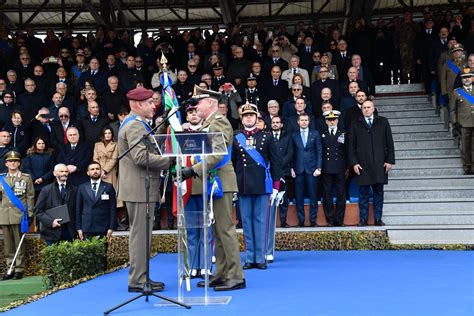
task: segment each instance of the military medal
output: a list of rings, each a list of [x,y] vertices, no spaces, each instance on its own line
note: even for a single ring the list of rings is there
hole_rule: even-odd
[[[249,150],[254,149],[256,144],[256,139],[251,136],[247,139],[246,140],[246,149]]]

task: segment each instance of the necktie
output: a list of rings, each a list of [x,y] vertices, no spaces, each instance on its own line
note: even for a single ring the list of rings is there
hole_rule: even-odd
[[[372,126],[372,119],[370,118],[368,118],[367,122],[368,120],[368,125],[370,129]]]
[[[310,47],[307,47],[307,53],[310,53],[311,51]]]
[[[331,129],[331,135],[334,136],[335,136],[335,129]]]
[[[274,58],[273,62],[274,60],[274,64],[277,64],[278,60],[279,59]]]
[[[297,71],[296,68],[293,68],[293,74],[296,74]]]
[[[64,200],[65,194],[65,186],[63,182],[60,186],[60,196],[62,200]]]
[[[277,86],[278,85],[278,81],[276,80],[274,80],[274,86]]]
[[[345,58],[345,53],[342,53],[342,58]]]
[[[92,120],[93,123],[96,123],[97,119],[96,117],[93,117]]]
[[[277,142],[279,139],[279,133],[274,133],[274,137]]]
[[[301,134],[303,145],[305,148],[306,146],[307,141],[306,138],[306,132],[307,131],[303,130],[302,129]]]
[[[76,148],[76,145],[72,145],[71,148],[73,152]]]
[[[93,183],[92,184],[92,191],[94,192],[94,196],[96,196],[97,192],[97,183],[95,182]]]
[[[92,75],[93,77],[96,73],[96,71],[92,71]]]

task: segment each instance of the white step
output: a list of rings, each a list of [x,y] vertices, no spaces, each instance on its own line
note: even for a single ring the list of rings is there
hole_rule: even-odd
[[[388,230],[389,241],[394,244],[474,244],[474,229],[469,227],[464,229],[462,228],[454,227],[451,229],[425,229],[415,230]]]

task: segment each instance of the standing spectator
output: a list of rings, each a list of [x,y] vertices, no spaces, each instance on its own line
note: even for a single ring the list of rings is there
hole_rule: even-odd
[[[80,124],[83,135],[83,139],[87,145],[92,148],[97,141],[99,141],[104,127],[109,123],[109,119],[101,115],[100,114],[98,102],[92,101],[88,103],[88,117],[79,122]]]
[[[42,93],[38,91],[37,86],[34,80],[30,79],[27,79],[24,81],[25,85],[25,92],[18,96],[17,101],[19,106],[19,110],[23,113],[25,123],[29,123],[34,117],[40,108],[48,104],[48,100],[46,98]]]
[[[322,92],[325,88],[329,88],[331,93],[331,102],[337,109],[340,102],[340,96],[341,98],[339,83],[334,79],[329,79],[328,75],[330,71],[325,67],[321,67],[319,71],[320,73],[320,79],[315,81],[311,86],[311,100],[313,107],[314,112],[313,113],[315,116],[320,115],[319,110],[323,101]]]
[[[351,127],[349,132],[348,151],[349,164],[352,168],[357,176],[357,182],[359,186],[359,201],[360,219],[359,226],[367,226],[368,217],[369,195],[370,188],[372,187],[375,225],[380,226],[384,225],[382,218],[383,212],[384,184],[388,184],[388,174],[395,162],[394,144],[390,126],[387,119],[374,114],[375,109],[373,101],[365,101],[362,105],[363,118],[359,118]]]
[[[52,128],[51,124],[52,118],[48,109],[44,107],[39,110],[37,116],[36,114],[35,119],[30,125],[30,136],[32,140],[36,139],[38,137],[44,137],[50,145],[52,142]]]
[[[100,142],[95,143],[93,154],[93,160],[99,163],[102,169],[101,178],[105,181],[113,185],[114,189],[117,190],[118,180],[117,176],[118,156],[118,149],[112,129],[109,127],[105,127],[102,132],[101,138]],[[123,205],[117,201],[117,206],[120,207]]]
[[[20,170],[21,155],[15,151],[11,151],[4,155],[7,169],[7,174],[2,177],[2,184],[0,187],[1,205],[2,211],[0,214],[0,224],[3,233],[4,253],[7,268],[13,265],[13,269],[11,274],[4,273],[3,280],[16,279],[22,279],[25,266],[26,243],[22,243],[20,248],[20,241],[21,237],[20,226],[24,212],[26,212],[29,218],[33,216],[34,196],[34,189],[31,177],[27,174],[23,174]],[[19,247],[19,251],[15,263],[13,260],[16,252]],[[22,208],[16,206],[21,204]]]
[[[431,49],[437,36],[434,30],[434,24],[432,18],[424,21],[424,28],[420,32],[417,37],[416,44],[416,62],[421,68],[421,79],[424,84],[425,94],[429,95],[431,92],[431,84],[433,77],[430,67],[430,56],[434,53]]]
[[[281,79],[281,68],[278,66],[273,66],[271,69],[271,78],[264,79],[263,83],[264,95],[264,104],[271,100],[276,100],[279,104],[283,105],[287,99],[287,95],[288,87],[287,82]]]
[[[80,135],[78,129],[75,127],[68,127],[67,134],[68,144],[62,146],[61,150],[58,156],[57,161],[66,165],[69,172],[69,180],[72,184],[77,185],[87,181],[86,170],[88,162],[91,160],[92,156],[89,145],[80,140]]]
[[[78,187],[76,203],[76,228],[78,235],[81,240],[87,239],[96,236],[110,238],[117,225],[116,216],[116,193],[113,187],[110,183],[101,180],[101,175],[102,169],[99,163],[92,161],[87,167],[87,171],[90,181],[85,182]]]
[[[119,85],[119,81],[117,77],[111,75],[108,79],[108,87],[107,91],[103,94],[102,99],[104,108],[106,113],[105,113],[109,120],[114,121],[118,119],[118,115],[121,108],[128,106],[128,103],[125,95],[122,91],[118,89]]]
[[[16,110],[11,112],[11,120],[2,128],[10,133],[10,141],[9,146],[13,147],[17,151],[22,155],[24,155],[28,147],[30,141],[28,133],[28,127],[27,123],[23,123],[23,114],[19,111]]]
[[[7,169],[4,162],[4,155],[8,152],[12,150],[14,150],[14,148],[9,145],[10,143],[10,133],[6,131],[0,131],[0,173],[4,173],[8,170]]]
[[[16,71],[10,69],[7,73],[7,89],[12,91],[17,95],[23,93],[24,89],[24,83],[22,79],[18,79]]]
[[[238,129],[239,113],[239,107],[242,103],[242,100],[239,94],[231,83],[225,83],[218,89],[222,94],[221,100],[227,104],[229,112],[229,117],[233,119],[229,121],[231,122],[233,129]]]
[[[294,157],[291,170],[291,176],[296,179],[295,186],[296,184],[295,196],[299,227],[305,227],[304,194],[306,191],[310,198],[310,226],[313,227],[317,225],[317,212],[318,208],[317,197],[317,184],[318,178],[321,174],[322,164],[322,146],[319,132],[315,130],[309,129],[310,120],[308,114],[304,113],[298,116],[298,123],[300,130],[292,133],[292,141],[294,150]]]
[[[4,128],[3,127],[6,123],[10,121],[11,115],[11,113],[15,110],[19,110],[18,106],[15,102],[15,93],[9,90],[4,90],[2,96],[3,104],[0,104],[0,128]]]
[[[336,65],[337,67],[337,72],[342,75],[346,73],[351,64],[351,54],[348,50],[347,47],[347,43],[345,39],[340,39],[337,43],[337,51],[333,53],[332,60],[332,64]]]
[[[85,80],[91,79],[96,90],[100,93],[106,92],[107,87],[107,75],[104,71],[99,69],[100,65],[99,58],[93,57],[89,63],[89,71],[81,73],[78,83],[76,87],[76,92],[79,93],[85,86]]]
[[[303,77],[303,80],[302,85],[309,87],[310,86],[310,82],[309,75],[307,70],[299,67],[300,60],[298,56],[296,55],[292,55],[290,61],[290,68],[282,72],[282,80],[286,80],[288,83],[288,87],[291,88],[292,82],[293,77],[298,73]]]
[[[279,66],[281,72],[288,69],[288,62],[282,58],[281,57],[281,47],[277,45],[273,45],[269,50],[269,54],[268,54],[271,58],[265,61],[264,62],[263,67],[263,71],[265,74],[269,72],[274,69],[272,68],[275,66]]]
[[[251,62],[244,58],[244,52],[242,47],[238,47],[233,51],[234,55],[234,58],[229,64],[228,70],[227,75],[228,73],[228,78],[237,89],[244,88],[246,79],[251,71]]]
[[[371,98],[376,95],[375,94],[375,85],[373,77],[369,68],[365,66],[362,65],[362,63],[361,56],[357,54],[353,54],[351,60],[351,66],[355,68],[356,72],[356,79],[360,82],[366,82],[368,89],[367,93],[368,91],[369,98]]]
[[[37,199],[35,206],[35,215],[39,222],[41,238],[45,240],[48,245],[64,240],[71,241],[76,235],[75,227],[76,207],[77,187],[68,180],[69,171],[66,165],[60,163],[54,166],[53,174],[55,178],[54,182],[45,186],[41,191]],[[45,211],[62,205],[67,205],[70,222],[61,224],[62,219],[54,218]]]
[[[298,55],[300,59],[300,64],[301,68],[305,69],[309,74],[311,73],[313,66],[313,54],[316,50],[314,46],[313,45],[314,41],[312,36],[309,34],[305,34],[304,38],[303,43],[300,44],[298,51]]]
[[[339,74],[336,65],[331,64],[331,53],[329,52],[325,52],[320,54],[320,63],[315,65],[312,69],[311,82],[312,83],[315,81],[320,79],[319,72],[321,67],[326,67],[328,70],[328,78],[331,79],[339,80]]]
[[[46,140],[38,136],[33,142],[33,145],[28,150],[25,157],[22,162],[22,170],[27,173],[32,177],[35,191],[35,197],[39,197],[40,190],[48,184],[52,182],[53,178],[54,159],[52,150]]]
[[[263,111],[266,112],[266,109],[267,110],[263,101],[264,96],[263,95],[263,91],[261,91],[260,87],[257,87],[258,83],[257,79],[251,73],[246,80],[247,86],[241,94],[241,99],[244,100],[248,101],[250,103],[257,105],[259,111]]]

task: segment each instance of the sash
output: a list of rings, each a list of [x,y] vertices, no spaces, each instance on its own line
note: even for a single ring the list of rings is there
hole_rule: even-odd
[[[21,232],[23,233],[27,233],[29,228],[28,221],[28,214],[27,209],[20,200],[14,193],[14,192],[11,187],[7,184],[4,178],[4,176],[0,177],[0,182],[2,185],[7,196],[14,205],[17,208],[22,211]]]
[[[469,94],[464,90],[462,88],[458,88],[457,91],[460,95],[461,95],[472,105],[474,105],[474,96],[473,96]]]
[[[209,176],[207,179],[207,191],[208,197],[212,197],[214,199],[218,199],[222,197],[224,193],[222,183],[218,175],[217,170],[221,168],[227,164],[231,159],[232,147],[232,143],[228,148],[228,153],[224,157],[213,169],[209,170]],[[201,156],[196,156],[196,161],[201,163]],[[213,191],[213,184],[216,182],[217,186]]]
[[[457,75],[461,70],[454,64],[452,60],[449,60],[446,62],[450,69]]]
[[[125,125],[134,120],[140,121],[143,125],[147,131],[148,132],[150,132],[152,129],[146,122],[142,120],[138,120],[136,115],[130,115],[125,118],[125,119],[120,125],[119,129],[123,128]]]
[[[272,193],[273,187],[273,181],[271,177],[270,168],[270,161],[267,166],[265,162],[265,161],[261,154],[254,148],[249,148],[251,149],[246,148],[245,143],[246,145],[246,137],[242,133],[236,134],[235,137],[241,146],[250,156],[256,163],[264,168],[265,168],[266,177],[265,178],[265,192],[268,194]]]

